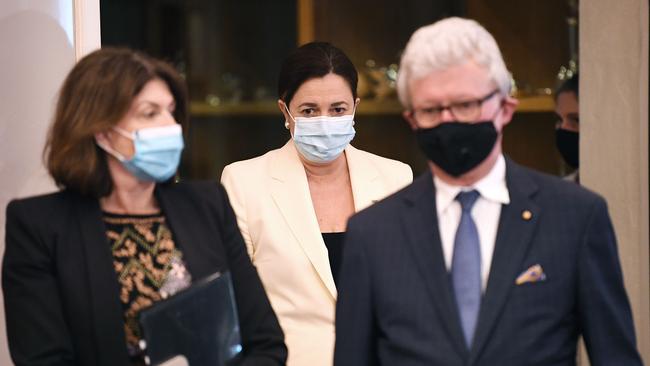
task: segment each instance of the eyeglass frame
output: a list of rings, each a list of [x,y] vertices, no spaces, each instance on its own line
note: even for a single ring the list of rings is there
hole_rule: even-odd
[[[435,109],[438,113],[437,118],[429,120],[424,124],[431,125],[438,124],[442,119],[442,113],[446,110],[459,122],[476,122],[479,118],[482,110],[483,104],[494,96],[498,94],[500,90],[496,88],[486,96],[481,98],[451,103],[445,106],[431,107],[415,109],[412,110],[412,114],[415,120],[421,123],[424,121],[416,116],[424,110],[431,109]],[[468,104],[470,103],[476,103],[476,108],[475,117],[459,119],[457,115],[453,110],[454,108],[464,104]]]

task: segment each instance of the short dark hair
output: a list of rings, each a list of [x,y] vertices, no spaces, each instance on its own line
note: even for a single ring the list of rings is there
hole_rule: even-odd
[[[571,78],[564,80],[556,90],[555,93],[555,99],[557,100],[558,95],[565,92],[573,92],[577,100],[579,96],[579,76],[577,72]]]
[[[288,106],[298,88],[306,81],[313,78],[323,77],[330,73],[338,75],[345,79],[349,85],[354,99],[356,100],[357,94],[358,73],[351,60],[347,57],[343,51],[329,43],[325,42],[313,42],[302,45],[295,50],[283,61],[279,76],[278,87],[278,92],[279,98],[285,102]]]
[[[50,174],[59,187],[74,190],[97,198],[109,195],[113,188],[105,152],[95,144],[95,134],[106,131],[116,125],[127,113],[134,99],[149,81],[160,78],[167,84],[176,104],[174,117],[179,124],[186,125],[188,118],[187,90],[183,80],[171,65],[140,52],[124,48],[104,48],[93,52],[81,59],[68,74],[60,90],[54,118],[48,134],[44,152],[45,163]]]

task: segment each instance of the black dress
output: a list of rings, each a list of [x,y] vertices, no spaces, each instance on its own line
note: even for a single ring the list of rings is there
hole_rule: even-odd
[[[335,232],[331,233],[322,233],[323,239],[328,250],[329,261],[334,281],[338,287],[338,277],[340,270],[342,261],[343,247],[343,241],[345,232]]]

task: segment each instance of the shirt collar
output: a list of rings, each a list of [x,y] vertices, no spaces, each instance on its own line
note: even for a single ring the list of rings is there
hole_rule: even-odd
[[[501,153],[497,159],[495,164],[488,174],[473,185],[468,187],[452,185],[445,182],[434,175],[434,185],[436,188],[436,196],[438,213],[439,215],[447,209],[453,202],[460,191],[477,190],[483,199],[501,204],[509,204],[510,200],[509,193],[506,182],[506,168],[505,159]]]

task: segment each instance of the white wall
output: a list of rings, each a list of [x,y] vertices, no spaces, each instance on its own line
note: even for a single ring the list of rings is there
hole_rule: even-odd
[[[638,346],[646,364],[650,363],[650,257],[648,224],[649,220],[648,141],[648,99],[649,5],[647,0],[591,0],[580,2],[580,160],[581,183],[602,194],[607,199],[619,245],[619,253],[623,269],[625,282],[634,315]]]
[[[58,89],[67,73],[81,55],[99,46],[99,0],[1,0],[0,9],[0,178],[0,254],[4,252],[5,224],[5,207],[12,198],[23,197],[54,190],[55,186],[49,178],[42,162],[42,152],[48,125],[51,119]],[[0,298],[0,365],[10,365],[10,361],[7,348],[3,306]]]

